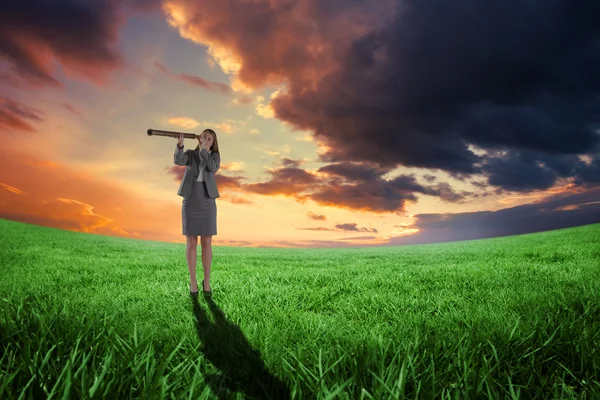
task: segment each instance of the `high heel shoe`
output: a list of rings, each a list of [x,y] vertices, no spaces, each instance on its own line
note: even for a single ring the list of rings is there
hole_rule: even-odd
[[[198,290],[196,291],[191,291],[191,287],[190,290],[190,294],[193,296],[197,296],[198,294]]]
[[[204,290],[204,280],[202,280],[203,292],[206,295],[211,295],[212,293],[212,291],[210,290],[208,291]]]

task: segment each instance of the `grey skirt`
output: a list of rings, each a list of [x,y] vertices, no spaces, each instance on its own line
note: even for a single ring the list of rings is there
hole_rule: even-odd
[[[184,198],[182,202],[182,234],[188,236],[212,236],[217,234],[216,218],[217,214],[216,205],[216,199],[209,197],[205,182],[194,182],[193,188],[190,195]]]

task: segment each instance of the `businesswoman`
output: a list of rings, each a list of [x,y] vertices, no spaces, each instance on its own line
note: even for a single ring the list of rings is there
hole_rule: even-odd
[[[220,155],[216,132],[211,129],[205,129],[198,139],[199,145],[193,150],[183,150],[184,135],[180,134],[174,156],[174,164],[186,167],[178,192],[183,197],[182,206],[182,234],[186,236],[186,258],[191,280],[190,293],[195,296],[198,292],[198,285],[196,275],[198,235],[201,239],[202,263],[204,272],[202,284],[204,293],[208,295],[212,294],[210,283],[210,271],[212,259],[212,236],[217,235],[217,217],[216,198],[220,197],[215,180],[215,174],[220,166]]]

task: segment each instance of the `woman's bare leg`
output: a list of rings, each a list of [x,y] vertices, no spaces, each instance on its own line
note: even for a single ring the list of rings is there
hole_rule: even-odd
[[[211,290],[210,281],[210,273],[212,258],[212,236],[201,236],[202,261],[204,273],[204,286],[203,290],[207,290],[207,291]]]
[[[186,236],[187,240],[186,249],[186,258],[188,266],[190,277],[191,282],[190,289],[192,291],[198,291],[196,275],[197,253],[198,236]]]

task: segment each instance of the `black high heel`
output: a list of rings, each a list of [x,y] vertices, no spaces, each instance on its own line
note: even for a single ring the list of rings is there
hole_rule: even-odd
[[[190,289],[190,294],[193,296],[197,296],[198,294],[198,290],[196,291],[191,291]]]
[[[211,295],[212,293],[211,289],[210,291],[208,291],[204,290],[204,280],[202,280],[203,291],[205,295]]]

